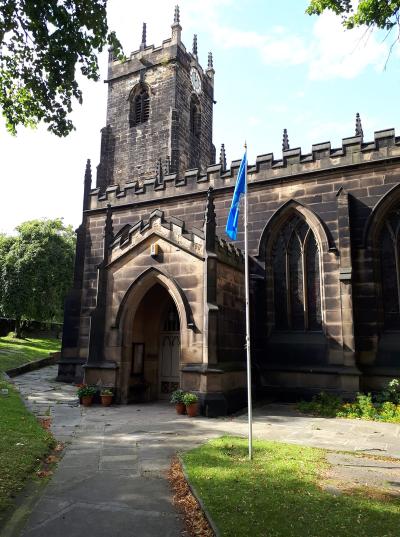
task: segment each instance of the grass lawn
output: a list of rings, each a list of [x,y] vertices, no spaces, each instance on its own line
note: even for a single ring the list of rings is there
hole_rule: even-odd
[[[0,395],[0,525],[8,507],[11,505],[13,496],[23,487],[25,481],[39,465],[39,460],[47,454],[49,450],[54,444],[54,439],[50,434],[40,427],[35,417],[29,413],[12,385],[1,380],[1,372],[30,361],[36,360],[47,356],[49,352],[57,351],[60,346],[60,340],[31,338],[24,340],[19,340],[4,336],[0,341],[0,388],[8,388],[10,393],[7,397]]]
[[[381,501],[367,497],[361,490],[352,494],[333,496],[319,487],[320,475],[327,467],[324,450],[272,442],[254,441],[254,459],[251,463],[247,458],[247,439],[224,437],[212,441],[183,455],[187,473],[223,537],[334,537],[400,537],[400,499],[389,499],[385,496]]]
[[[0,337],[0,372],[19,366],[26,363],[48,357],[49,353],[56,352],[60,349],[61,341],[53,338],[47,338],[29,337],[25,339],[16,339],[9,335],[5,337]]]

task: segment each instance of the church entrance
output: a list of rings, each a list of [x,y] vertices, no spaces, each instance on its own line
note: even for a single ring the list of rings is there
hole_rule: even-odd
[[[155,283],[143,297],[137,309],[133,320],[132,339],[130,358],[127,397],[128,402],[136,403],[160,399],[169,399],[171,392],[180,387],[180,321],[178,312],[173,299],[167,290],[163,285]]]
[[[165,314],[161,332],[160,351],[160,383],[159,392],[160,398],[166,399],[170,397],[171,392],[179,388],[180,341],[179,318],[175,304],[171,299],[168,309]]]

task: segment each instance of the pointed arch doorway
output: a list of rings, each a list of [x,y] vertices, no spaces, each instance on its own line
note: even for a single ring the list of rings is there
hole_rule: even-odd
[[[128,402],[134,402],[147,401],[159,399],[168,399],[171,392],[180,386],[180,359],[181,349],[180,320],[178,311],[174,301],[167,289],[159,283],[155,283],[146,292],[140,302],[133,317],[132,338],[128,385]]]

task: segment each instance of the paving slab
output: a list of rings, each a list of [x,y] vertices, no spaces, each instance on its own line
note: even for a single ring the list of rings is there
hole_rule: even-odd
[[[353,488],[364,487],[382,490],[400,497],[400,460],[379,460],[368,457],[361,457],[350,454],[336,453],[332,452],[327,454],[327,459],[331,466],[326,478],[334,483],[340,483],[340,488]]]
[[[15,537],[84,537],[88,535],[120,537],[135,535],[142,537],[165,537],[182,535],[182,523],[174,509],[165,475],[173,455],[178,451],[192,448],[210,439],[226,434],[247,436],[247,413],[231,417],[217,419],[195,418],[176,415],[173,407],[162,401],[139,405],[83,408],[79,406],[75,387],[55,381],[56,365],[38,371],[27,373],[13,379],[30,409],[37,415],[50,414],[52,421],[52,431],[57,439],[66,443],[64,455],[53,477],[35,506],[24,527]],[[400,425],[303,416],[291,405],[257,405],[254,409],[253,437],[349,452],[400,458]],[[361,467],[341,458],[334,460],[332,464],[339,469],[338,478],[359,479],[360,483],[375,471],[375,482],[394,482],[390,489],[397,490],[400,479],[396,469],[383,465],[372,470],[367,464]]]

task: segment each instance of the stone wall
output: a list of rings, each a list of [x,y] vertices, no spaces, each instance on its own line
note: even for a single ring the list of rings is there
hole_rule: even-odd
[[[300,150],[284,150],[282,160],[274,160],[273,155],[263,155],[248,169],[249,187],[249,243],[253,275],[258,277],[257,283],[252,279],[252,312],[260,312],[253,324],[256,328],[254,353],[261,383],[279,388],[285,382],[299,388],[304,384],[311,391],[324,385],[330,390],[351,393],[358,389],[358,377],[364,373],[363,386],[377,386],[380,379],[398,372],[398,364],[379,364],[379,345],[384,339],[379,313],[379,276],[376,269],[376,253],[367,233],[374,221],[384,218],[384,208],[400,202],[400,140],[390,130],[376,133],[373,143],[363,143],[360,137],[344,140],[342,148],[332,149],[329,144],[317,144],[310,155],[302,155]],[[90,209],[85,212],[87,232],[80,337],[80,355],[85,357],[89,324],[88,315],[95,304],[96,288],[96,266],[102,259],[102,239],[106,204],[112,204],[114,233],[149,216],[155,209],[162,209],[166,218],[176,217],[185,221],[186,229],[202,229],[208,187],[213,185],[217,228],[217,235],[223,235],[239,164],[236,160],[228,171],[223,171],[220,165],[210,166],[204,174],[196,170],[185,173],[184,182],[175,175],[164,176],[161,185],[152,180],[141,186],[130,184],[108,187],[103,193],[96,189],[89,195]],[[292,214],[298,214],[309,224],[318,240],[321,262],[323,332],[319,334],[280,334],[274,331],[272,286],[268,246],[281,225]],[[221,310],[218,327],[218,355],[233,356],[236,343],[230,348],[230,336],[241,322],[235,310],[241,300],[240,272],[224,265],[218,265],[217,303]],[[300,357],[297,364],[281,361],[284,348]],[[386,344],[397,350],[400,346],[397,335]],[[237,244],[242,247],[243,231],[239,231]],[[393,198],[393,204],[381,202]],[[132,282],[133,274],[126,278]]]
[[[193,54],[188,53],[181,42],[168,39],[160,47],[146,46],[132,54],[128,60],[122,63],[110,57],[108,77],[108,94],[106,126],[102,131],[101,153],[97,176],[97,186],[103,191],[107,186],[139,181],[140,185],[158,175],[157,180],[162,180],[163,173],[169,173],[169,168],[182,179],[185,172],[191,165],[194,141],[198,147],[195,160],[203,171],[212,163],[214,156],[212,141],[213,78],[204,72],[197,59]],[[198,140],[191,140],[190,131],[190,100],[194,92],[190,78],[190,69],[192,65],[196,67],[202,79],[203,90],[200,96],[201,120],[201,132]],[[139,86],[147,89],[150,99],[150,114],[148,120],[137,125],[132,125],[129,120],[130,110],[135,91]]]

